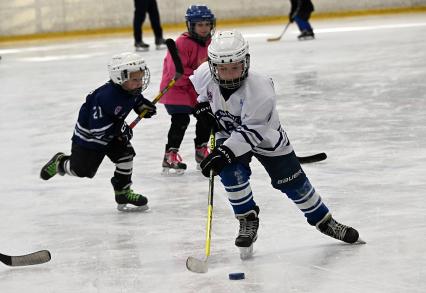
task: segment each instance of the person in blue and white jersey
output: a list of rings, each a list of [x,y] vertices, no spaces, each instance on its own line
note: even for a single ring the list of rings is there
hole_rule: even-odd
[[[66,155],[60,151],[41,169],[40,176],[43,180],[48,180],[57,174],[93,178],[106,155],[115,165],[115,171],[111,180],[115,193],[115,198],[119,211],[146,210],[148,199],[144,196],[135,192],[130,188],[132,183],[131,179],[135,152],[130,141],[133,135],[132,129],[126,124],[125,119],[132,110],[139,114],[146,109],[147,113],[143,118],[149,118],[156,114],[156,107],[148,100],[143,97],[142,93],[148,86],[150,79],[150,72],[143,58],[136,54],[128,52],[113,56],[108,68],[110,80],[89,94],[80,109],[78,118],[72,138],[71,155]]]
[[[310,182],[302,169],[287,135],[280,122],[276,106],[276,96],[272,80],[249,70],[250,66],[249,45],[240,32],[234,31],[216,32],[208,49],[208,62],[202,64],[190,78],[199,96],[195,111],[197,117],[216,132],[216,147],[200,164],[204,176],[209,177],[210,171],[215,175],[219,175],[227,193],[229,201],[240,224],[239,233],[234,244],[241,249],[241,258],[250,257],[252,250],[252,244],[256,241],[259,224],[259,208],[254,199],[250,184],[251,169],[249,164],[254,156],[263,166],[269,175],[273,187],[286,194],[304,214],[308,223],[327,235],[348,243],[356,243],[359,239],[359,234],[355,229],[337,222],[331,215],[330,211]]]

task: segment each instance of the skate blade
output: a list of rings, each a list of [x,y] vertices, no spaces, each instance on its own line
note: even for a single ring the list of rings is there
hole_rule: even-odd
[[[164,176],[174,177],[175,176],[180,176],[184,174],[185,170],[183,169],[164,168],[163,169],[161,174]]]
[[[253,257],[253,244],[249,247],[239,247],[240,253],[240,258],[241,260],[245,260],[249,259]]]
[[[163,50],[167,48],[165,45],[156,45],[156,50]]]
[[[118,204],[117,206],[117,210],[123,212],[141,212],[149,210],[149,209],[148,205],[139,206],[135,206],[126,204]]]
[[[364,239],[358,238],[358,240],[352,244],[359,245],[366,244],[366,241],[362,240]]]
[[[149,48],[144,49],[146,48],[135,48],[135,51],[138,52],[145,52],[149,51]]]
[[[300,38],[297,40],[302,41],[313,40],[316,38],[312,37],[302,37],[304,38]]]
[[[191,256],[187,258],[186,265],[187,269],[193,272],[198,273],[206,273],[208,270],[208,260],[207,256],[205,260],[200,260]]]

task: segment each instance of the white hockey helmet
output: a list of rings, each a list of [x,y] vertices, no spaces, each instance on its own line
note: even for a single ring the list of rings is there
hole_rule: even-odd
[[[249,45],[240,32],[235,30],[230,31],[218,31],[212,38],[212,40],[208,48],[208,60],[211,73],[216,83],[225,88],[231,89],[235,89],[241,86],[242,81],[248,76],[248,72],[250,65]],[[223,64],[238,63],[240,62],[243,64],[243,68],[241,77],[231,80],[221,80],[218,74],[217,65]]]
[[[109,75],[111,80],[115,83],[121,85],[125,82],[130,79],[130,73],[140,71],[144,72],[142,91],[146,89],[149,83],[150,79],[150,72],[146,64],[144,59],[139,55],[134,53],[129,52],[126,52],[113,56],[108,66]]]

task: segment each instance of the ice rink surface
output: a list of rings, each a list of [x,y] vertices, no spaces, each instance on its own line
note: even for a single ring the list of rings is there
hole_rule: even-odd
[[[1,103],[0,130],[1,193],[0,252],[15,256],[46,248],[52,252],[50,263],[30,267],[10,268],[0,263],[0,289],[1,293],[34,292],[147,292],[151,293],[228,292],[313,292],[317,293],[340,292],[350,293],[369,292],[426,292],[426,13],[354,18],[312,22],[317,40],[302,42],[296,41],[297,29],[293,24],[280,42],[267,43],[266,38],[279,35],[284,26],[239,27],[249,41],[251,53],[251,69],[273,77],[275,83],[281,120],[299,157],[325,151],[329,159],[320,163],[304,165],[304,169],[337,220],[357,228],[367,245],[350,246],[325,236],[306,223],[302,214],[285,195],[271,187],[266,173],[257,162],[253,163],[252,187],[256,201],[261,208],[259,236],[253,260],[241,261],[233,243],[238,227],[220,181],[216,179],[211,255],[208,274],[195,274],[186,270],[185,261],[188,256],[204,257],[208,181],[196,170],[193,156],[194,118],[190,124],[180,152],[189,166],[185,176],[174,178],[160,177],[163,151],[170,120],[161,104],[156,118],[144,120],[135,128],[133,142],[137,155],[134,166],[134,188],[148,197],[151,210],[145,213],[121,213],[117,211],[109,180],[115,167],[106,159],[93,180],[58,176],[46,182],[39,178],[40,167],[58,151],[70,152],[70,139],[79,109],[87,94],[107,80],[106,65],[113,54],[134,49],[131,36],[0,48],[0,99]],[[164,52],[153,49],[144,54],[151,71],[153,81],[144,95],[151,100],[158,92]],[[232,272],[245,272],[246,280],[230,281],[227,275]],[[153,44],[152,35],[145,40]],[[178,33],[166,36],[175,38]]]

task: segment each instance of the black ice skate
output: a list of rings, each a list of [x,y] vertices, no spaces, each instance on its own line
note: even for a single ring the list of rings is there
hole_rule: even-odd
[[[166,42],[164,38],[160,38],[155,40],[156,50],[160,50],[168,48],[166,46]]]
[[[305,40],[311,40],[315,39],[315,35],[314,35],[313,31],[309,31],[305,30],[298,36],[298,40],[302,41]]]
[[[257,239],[257,232],[259,225],[259,220],[258,216],[259,212],[259,207],[255,206],[254,209],[244,214],[235,217],[239,220],[240,226],[238,235],[235,241],[235,245],[239,248],[240,252],[240,258],[243,260],[250,258],[253,254],[253,244]]]
[[[64,175],[64,171],[59,166],[61,159],[65,157],[65,153],[60,152],[56,154],[42,167],[40,174],[41,179],[46,180],[50,179],[51,178],[57,174]]]
[[[324,234],[347,243],[354,244],[365,244],[365,241],[359,238],[359,232],[353,228],[339,223],[332,218],[331,214],[327,214],[316,226],[319,231]]]
[[[187,167],[186,163],[182,163],[182,159],[178,152],[178,149],[174,148],[170,148],[165,152],[162,166],[163,168],[162,175],[169,176],[183,175]]]
[[[142,41],[140,42],[135,42],[135,51],[139,52],[148,51],[149,49],[149,44],[147,44]]]
[[[148,204],[147,206],[148,200],[148,199],[142,195],[140,194],[135,193],[132,189],[128,188],[127,189],[121,190],[115,190],[115,199],[117,203],[117,208],[119,211],[126,212],[144,211],[149,209]]]

